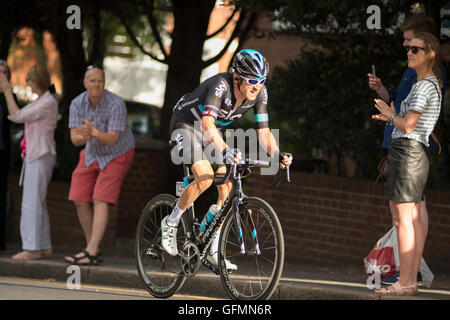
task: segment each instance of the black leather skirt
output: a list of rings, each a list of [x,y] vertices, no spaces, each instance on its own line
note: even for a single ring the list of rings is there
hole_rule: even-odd
[[[420,202],[424,200],[424,190],[428,178],[429,168],[429,156],[427,147],[418,141],[405,138],[397,138],[391,140],[388,156],[388,199],[397,202]]]

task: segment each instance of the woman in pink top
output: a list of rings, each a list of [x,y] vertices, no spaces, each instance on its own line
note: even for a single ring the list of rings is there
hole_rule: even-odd
[[[22,209],[20,225],[20,229],[23,250],[11,258],[19,260],[25,260],[38,259],[52,255],[49,219],[46,202],[47,187],[52,175],[56,160],[56,149],[54,135],[54,131],[56,127],[58,114],[58,104],[50,90],[50,78],[46,69],[40,66],[33,66],[27,73],[27,83],[39,97],[34,101],[23,108],[19,109],[12,95],[12,86],[4,75],[0,75],[0,87],[4,92],[8,107],[9,114],[8,118],[15,123],[25,123],[26,155],[24,160],[25,166],[22,201]]]

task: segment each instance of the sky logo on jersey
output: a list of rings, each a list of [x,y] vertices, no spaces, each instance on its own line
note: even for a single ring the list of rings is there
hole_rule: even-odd
[[[218,113],[218,116],[221,118],[227,119],[228,115],[229,115],[229,111],[222,109],[220,109]]]
[[[215,95],[220,98],[221,98],[223,94],[227,89],[227,87],[224,81],[222,80],[220,84],[215,88]]]

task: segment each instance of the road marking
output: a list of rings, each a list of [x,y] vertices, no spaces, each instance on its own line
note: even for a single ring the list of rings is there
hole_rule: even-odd
[[[0,277],[0,284],[17,285],[24,285],[48,288],[51,289],[58,289],[69,290],[66,284],[62,282],[57,281],[51,278],[47,279],[30,279],[15,277]],[[148,297],[153,297],[146,290],[127,288],[123,288],[104,286],[98,285],[82,284],[80,290],[74,290],[72,291],[87,292],[95,292],[110,293],[136,295]],[[191,300],[219,300],[221,299],[192,295],[176,294],[172,297],[177,298]]]

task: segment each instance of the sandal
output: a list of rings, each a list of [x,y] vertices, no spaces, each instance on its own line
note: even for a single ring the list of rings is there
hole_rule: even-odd
[[[375,291],[374,293],[381,296],[382,295],[407,295],[407,296],[411,295],[415,295],[418,291],[417,283],[411,286],[406,286],[404,287],[397,281],[389,287],[380,289]]]
[[[82,254],[83,252],[83,256],[77,257],[76,254],[69,256],[74,260],[72,261],[68,260],[66,256],[65,258],[65,261],[71,264],[76,265],[98,265],[98,256],[90,255],[88,251],[85,249],[83,249]],[[85,262],[81,263],[79,261],[86,258],[88,258],[89,262]]]
[[[96,255],[98,262],[98,263],[102,263],[103,261],[102,254],[100,250],[99,249],[97,256]]]

